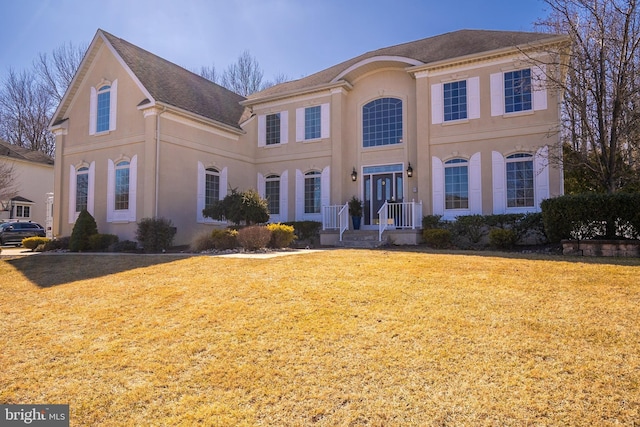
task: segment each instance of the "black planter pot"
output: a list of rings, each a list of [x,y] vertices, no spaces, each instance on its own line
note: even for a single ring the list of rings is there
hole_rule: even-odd
[[[361,219],[363,219],[359,216],[351,216],[354,230],[359,230],[361,225]]]

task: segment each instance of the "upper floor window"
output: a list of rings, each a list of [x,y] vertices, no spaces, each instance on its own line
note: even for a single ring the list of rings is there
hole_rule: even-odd
[[[329,138],[330,134],[329,130],[330,124],[330,103],[323,104],[309,107],[296,108],[296,142],[317,140]]]
[[[110,92],[111,86],[106,85],[101,87],[98,91],[97,106],[97,113],[96,132],[102,132],[109,130],[110,102]]]
[[[518,153],[506,157],[506,174],[507,208],[535,207],[534,188],[533,155],[524,153]]]
[[[125,210],[129,209],[130,163],[127,161],[121,161],[115,165],[115,210]]]
[[[271,146],[282,144],[286,144],[288,141],[288,113],[286,110],[280,112],[258,116],[258,147]]]
[[[403,136],[403,121],[402,100],[395,98],[381,98],[370,102],[363,107],[363,146],[368,147],[381,146],[401,143]]]
[[[117,79],[112,82],[107,82],[102,84],[98,87],[91,87],[90,113],[89,133],[92,135],[98,133],[113,131],[116,127],[117,88]]]
[[[265,197],[267,201],[268,205],[269,213],[272,215],[280,215],[280,177],[276,175],[270,175],[266,177],[265,184]]]
[[[305,109],[305,140],[320,138],[321,134],[321,106],[313,106]]]
[[[444,121],[458,120],[467,118],[467,84],[466,80],[465,80],[443,84],[444,117]]]
[[[452,159],[444,163],[445,181],[445,209],[469,209],[469,193],[468,164],[467,160],[461,159]]]
[[[280,125],[281,127],[280,118],[280,112],[275,114],[270,114],[266,116],[266,145],[278,144],[281,142],[280,137],[281,132]]]
[[[77,169],[76,174],[76,189],[75,208],[75,212],[80,212],[83,210],[88,208],[88,201],[89,179],[89,168],[85,166]]]
[[[305,173],[304,182],[304,214],[315,213],[321,213],[321,173],[316,171]]]
[[[532,96],[531,73],[531,69],[523,69],[504,73],[504,92],[505,112],[507,113],[532,110]]]
[[[218,170],[214,168],[207,168],[205,171],[205,187],[204,204],[204,208],[208,208],[213,206],[215,202],[220,201],[220,174]]]

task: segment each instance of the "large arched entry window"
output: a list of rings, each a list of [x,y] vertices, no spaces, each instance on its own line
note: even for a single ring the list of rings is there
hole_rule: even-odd
[[[401,99],[393,98],[380,98],[370,102],[363,106],[362,113],[363,147],[369,147],[382,146],[401,143],[403,136],[403,108]]]

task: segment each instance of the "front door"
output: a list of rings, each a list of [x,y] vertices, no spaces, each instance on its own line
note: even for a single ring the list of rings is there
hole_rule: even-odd
[[[364,168],[363,190],[364,198],[364,226],[374,226],[379,224],[378,212],[385,202],[403,202],[403,182],[402,165],[390,165],[392,166],[368,167]]]

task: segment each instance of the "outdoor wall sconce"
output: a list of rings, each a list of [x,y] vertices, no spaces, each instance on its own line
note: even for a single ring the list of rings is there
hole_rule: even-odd
[[[407,173],[407,175],[410,179],[413,175],[413,168],[411,166],[410,161],[408,164],[408,167],[406,171]]]
[[[355,167],[354,167],[352,172],[351,174],[351,178],[354,183],[357,179],[357,173]]]

